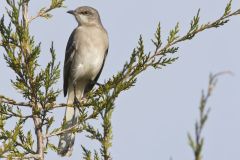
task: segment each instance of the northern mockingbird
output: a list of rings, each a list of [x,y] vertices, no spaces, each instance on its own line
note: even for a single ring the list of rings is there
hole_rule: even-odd
[[[65,54],[64,69],[64,82],[63,86],[64,92],[64,96],[68,95],[67,104],[73,104],[76,97],[79,102],[83,96],[92,89],[97,82],[103,68],[105,60],[108,50],[108,35],[101,22],[99,14],[97,10],[91,7],[85,6],[66,12],[73,15],[78,23],[78,25],[72,32],[68,41]],[[72,148],[74,143],[75,135],[70,132],[66,132],[60,136],[60,139],[58,147],[58,153],[62,156],[71,156],[72,152]],[[78,118],[79,112],[77,108],[71,107],[66,107],[65,116],[66,124],[65,129],[69,128],[73,126],[78,122]]]

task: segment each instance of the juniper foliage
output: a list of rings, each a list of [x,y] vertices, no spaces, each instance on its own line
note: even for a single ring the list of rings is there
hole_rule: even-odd
[[[199,112],[199,118],[195,123],[194,130],[195,128],[194,136],[192,136],[189,132],[188,135],[188,142],[194,154],[194,159],[197,160],[202,160],[202,154],[204,143],[204,138],[202,133],[209,116],[210,110],[211,109],[207,107],[207,102],[208,104],[209,99],[212,95],[213,91],[215,88],[217,83],[218,77],[223,75],[226,74],[233,74],[229,71],[223,71],[225,72],[221,72],[214,74],[210,74],[208,84],[207,91],[202,91],[202,94],[200,99]]]

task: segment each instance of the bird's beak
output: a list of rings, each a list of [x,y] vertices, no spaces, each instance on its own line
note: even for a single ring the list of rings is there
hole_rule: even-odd
[[[74,10],[70,10],[66,12],[73,15],[75,14],[75,11]]]

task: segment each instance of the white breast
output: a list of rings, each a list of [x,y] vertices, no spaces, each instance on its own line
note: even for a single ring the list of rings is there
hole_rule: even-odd
[[[75,74],[73,76],[75,80],[83,80],[81,79],[93,80],[97,75],[101,68],[105,54],[106,50],[108,47],[108,39],[107,35],[105,31],[97,27],[79,27],[76,35],[78,36],[76,39],[76,52],[74,58],[74,65],[72,66]]]

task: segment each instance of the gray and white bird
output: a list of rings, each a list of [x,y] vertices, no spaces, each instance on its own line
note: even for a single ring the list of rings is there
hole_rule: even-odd
[[[83,96],[93,88],[99,77],[102,71],[107,54],[109,45],[107,32],[102,25],[101,20],[99,14],[97,10],[91,7],[83,6],[73,10],[66,12],[73,15],[78,23],[78,25],[72,32],[68,41],[65,54],[64,69],[64,85],[63,83],[64,96],[68,95],[67,104],[73,104],[75,96],[79,102]],[[68,132],[61,135],[58,147],[58,153],[62,156],[71,156],[75,137],[74,133]],[[78,121],[79,109],[72,107],[66,107],[65,115],[65,119],[66,123],[65,129],[69,128],[75,125]]]

